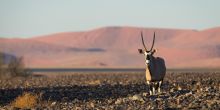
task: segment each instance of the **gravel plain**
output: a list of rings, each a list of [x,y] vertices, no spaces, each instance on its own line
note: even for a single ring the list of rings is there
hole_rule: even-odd
[[[157,109],[201,109],[205,110],[209,109],[218,110],[220,109],[220,73],[216,72],[198,73],[173,73],[171,72],[166,74],[162,88],[162,93],[155,95],[150,96],[148,92],[148,87],[145,82],[145,73],[137,73],[133,72],[133,73],[64,73],[55,73],[57,74],[50,73],[46,73],[36,74],[27,78],[21,77],[12,78],[8,79],[0,79],[0,109],[13,109],[11,103],[14,99],[20,95],[25,92],[29,92],[37,94],[40,94],[40,100],[38,104],[33,109],[63,109],[70,110],[68,109],[81,110],[89,109],[100,110],[134,110]]]

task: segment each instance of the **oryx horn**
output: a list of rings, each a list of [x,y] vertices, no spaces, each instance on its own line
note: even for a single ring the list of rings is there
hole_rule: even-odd
[[[147,51],[147,49],[145,45],[142,32],[141,33],[142,43],[144,47],[145,51]]]
[[[153,42],[150,50],[151,52],[154,46],[155,38],[155,33],[154,31]]]

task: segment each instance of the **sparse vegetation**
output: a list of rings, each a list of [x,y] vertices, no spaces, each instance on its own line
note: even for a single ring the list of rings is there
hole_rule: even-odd
[[[19,96],[12,102],[12,106],[16,108],[23,109],[28,109],[32,108],[36,106],[39,100],[39,98],[38,100],[39,96],[35,94],[26,92],[24,93],[20,96]]]
[[[47,74],[47,77],[32,77],[28,78],[17,77],[12,80],[1,80],[0,87],[0,108],[7,109],[11,109],[12,107],[37,109],[101,109],[99,110],[106,109],[110,110],[121,109],[139,110],[148,109],[211,109],[216,110],[220,108],[220,93],[219,95],[220,87],[219,83],[220,81],[220,76],[219,72],[201,73],[167,73],[162,88],[162,93],[154,96],[150,96],[148,92],[148,87],[145,82],[146,82],[145,77],[142,77],[146,74],[144,73],[69,73],[64,75],[59,73],[55,76],[53,75],[57,73]],[[27,82],[29,86],[27,86],[22,82]],[[31,100],[29,104],[25,102],[28,100]],[[42,92],[42,95],[35,95]],[[25,93],[22,95],[20,94]]]
[[[101,81],[99,80],[96,80],[92,81],[87,81],[86,83],[90,85],[100,85],[101,83]]]
[[[0,52],[0,78],[6,78],[20,76],[25,77],[29,75],[30,75],[30,71],[26,68],[24,64],[23,57],[17,57],[10,59],[10,62],[8,64],[4,63],[4,54]]]
[[[4,62],[3,53],[0,52],[0,78],[4,76],[6,74],[3,74],[7,71],[5,71],[5,67]]]
[[[19,58],[12,59],[8,65],[8,70],[12,77],[19,76],[27,76],[28,75],[28,71],[25,67],[24,64],[23,57],[17,57]]]

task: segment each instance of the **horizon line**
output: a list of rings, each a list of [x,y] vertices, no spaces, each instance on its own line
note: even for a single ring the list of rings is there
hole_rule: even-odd
[[[81,32],[86,32],[93,31],[106,28],[133,28],[148,29],[160,29],[175,30],[187,30],[198,31],[202,31],[211,29],[220,28],[220,26],[216,26],[203,29],[199,29],[187,28],[180,28],[164,27],[152,27],[136,26],[128,26],[124,25],[124,26],[117,25],[114,25],[110,26],[102,26],[94,28],[87,29],[83,30],[73,31],[60,31],[54,32],[43,34],[36,35],[32,36],[2,36],[4,37],[0,36],[0,38],[13,39],[25,39],[34,38],[46,36],[51,35],[65,33],[69,33],[76,32],[74,33]]]

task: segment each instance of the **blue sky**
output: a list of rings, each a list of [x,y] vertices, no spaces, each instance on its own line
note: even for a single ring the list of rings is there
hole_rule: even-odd
[[[90,30],[92,29],[109,26],[126,26],[145,27],[168,28],[192,29],[196,29],[200,30],[208,28],[216,27],[220,26],[220,0],[0,0],[0,37],[19,37],[24,38],[37,36],[61,32]]]

